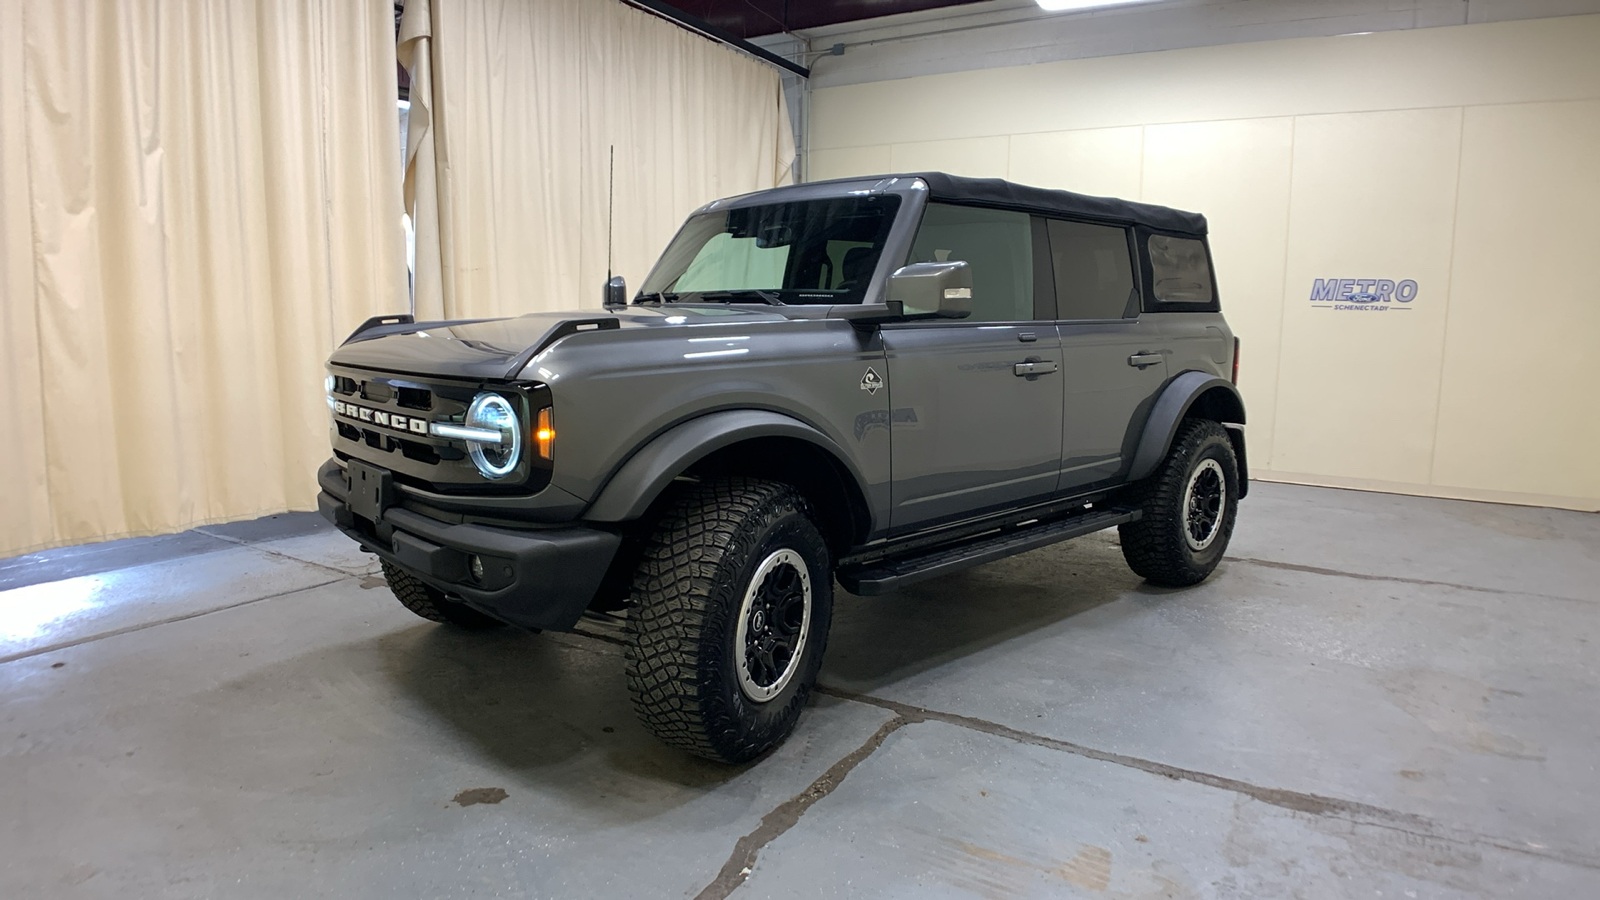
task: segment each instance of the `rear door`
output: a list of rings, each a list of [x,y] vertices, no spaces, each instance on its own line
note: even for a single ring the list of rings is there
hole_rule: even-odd
[[[1053,322],[1036,307],[1041,293],[1048,298],[1048,258],[1034,250],[1036,221],[1024,213],[929,202],[908,262],[962,260],[970,264],[974,286],[970,318],[888,324],[881,331],[887,351],[892,431],[893,491],[892,530],[898,533],[1047,497],[1055,490],[1060,459],[1063,400],[1060,341]],[[1037,220],[1038,239],[1042,241],[1043,223]]]
[[[1134,262],[1132,229],[1114,225],[1051,219],[1047,228],[1058,327],[1062,343],[1064,449],[1057,488],[1064,491],[1080,489],[1118,477],[1131,458],[1149,409],[1167,376],[1167,353],[1154,322],[1143,319]]]

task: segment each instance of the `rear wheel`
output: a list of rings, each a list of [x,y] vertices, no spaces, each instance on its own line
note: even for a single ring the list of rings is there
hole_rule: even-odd
[[[458,602],[448,599],[443,592],[429,585],[402,569],[384,560],[382,567],[384,576],[391,590],[403,606],[422,618],[473,630],[481,630],[499,627],[504,623]]]
[[[1132,570],[1153,584],[1176,587],[1194,585],[1206,579],[1223,557],[1235,523],[1238,493],[1238,465],[1232,444],[1221,424],[1209,420],[1191,419],[1182,423],[1167,456],[1158,468],[1138,489],[1143,515],[1139,521],[1120,526],[1119,531],[1124,557]]]
[[[789,485],[751,478],[727,478],[695,485],[679,495],[648,540],[634,581],[626,657],[628,688],[640,721],[662,741],[703,757],[731,763],[744,762],[779,744],[793,729],[815,683],[831,618],[832,575],[829,551],[804,498]]]

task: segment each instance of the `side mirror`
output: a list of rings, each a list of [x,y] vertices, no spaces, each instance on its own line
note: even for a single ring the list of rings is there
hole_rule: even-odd
[[[915,263],[901,268],[891,275],[888,282],[887,302],[901,304],[906,318],[965,318],[971,313],[972,283],[971,271],[967,262],[960,261]]]
[[[603,306],[608,309],[627,307],[627,290],[625,280],[622,276],[614,276],[607,281],[604,287],[603,298]]]

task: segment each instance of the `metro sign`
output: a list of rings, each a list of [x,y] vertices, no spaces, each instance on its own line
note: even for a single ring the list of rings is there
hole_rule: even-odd
[[[1404,310],[1417,298],[1419,291],[1418,283],[1412,279],[1399,280],[1365,278],[1329,279],[1315,279],[1310,292],[1309,300],[1314,307],[1348,311],[1386,311],[1391,309]]]

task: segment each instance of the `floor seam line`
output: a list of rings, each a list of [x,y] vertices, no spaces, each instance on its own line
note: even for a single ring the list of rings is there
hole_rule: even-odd
[[[818,684],[816,693],[878,707],[911,721],[939,722],[986,734],[1172,779],[1235,793],[1295,813],[1335,819],[1412,834],[1419,837],[1468,845],[1480,845],[1589,869],[1600,870],[1600,856],[1519,844],[1512,840],[1451,827],[1427,817],[1365,803],[1292,790],[1269,788],[1232,778],[1097,749],[1069,741],[1028,732],[988,720],[926,708]]]
[[[247,548],[278,559],[295,562],[333,572],[345,577],[363,577],[366,573],[357,573],[311,560],[307,560],[267,548],[260,543],[249,542],[234,538],[216,534],[202,529],[194,529],[201,533],[237,547]]]
[[[803,790],[764,815],[755,829],[738,839],[729,857],[713,880],[695,896],[695,900],[723,900],[747,881],[762,850],[797,824],[808,809],[832,793],[855,768],[878,750],[891,734],[922,719],[897,714],[880,727],[859,747],[842,757]]]
[[[1559,595],[1468,585],[1464,584],[1398,576],[1368,574],[1255,558],[1227,556],[1226,561],[1268,568],[1368,581],[1380,581],[1422,586],[1437,586],[1472,592],[1506,596],[1524,597],[1587,604],[1593,601]]]
[[[148,629],[189,620],[207,615],[228,611],[264,601],[276,599],[334,584],[343,578],[353,577],[346,573],[337,578],[311,585],[208,609],[125,627],[6,656],[0,658],[0,666],[22,660]]]
[[[624,639],[596,632],[581,629],[574,627],[571,634],[607,643],[625,647],[628,646],[628,642]]]

